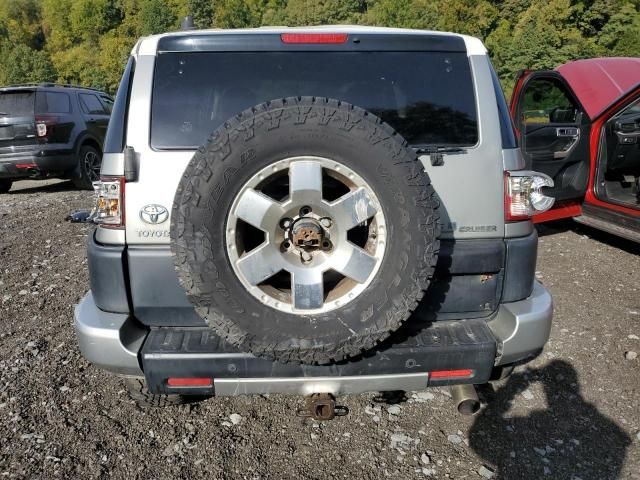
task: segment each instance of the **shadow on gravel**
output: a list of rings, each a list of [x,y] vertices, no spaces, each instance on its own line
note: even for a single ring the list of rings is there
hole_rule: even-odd
[[[568,231],[571,231],[579,235],[585,235],[597,241],[618,249],[623,250],[629,253],[638,254],[638,244],[632,241],[579,223],[569,219],[566,220],[559,220],[536,225],[539,237],[544,237]]]
[[[489,404],[476,418],[470,432],[470,446],[484,461],[497,467],[497,477],[503,479],[565,479],[569,480],[606,479],[615,479],[619,476],[631,438],[613,421],[602,414],[582,397],[575,369],[567,362],[557,360],[542,368],[514,373],[496,392],[489,386],[487,392],[481,392]],[[547,409],[533,410],[526,416],[508,415],[513,400],[533,383],[542,383],[545,392]]]
[[[378,403],[390,405],[402,404],[408,401],[407,395],[405,391],[388,391],[384,392],[381,392],[373,398],[373,402]]]
[[[16,188],[16,184],[7,195],[19,195],[23,194],[44,193],[52,193],[66,191],[72,191],[77,189],[70,180],[69,181],[61,182],[52,184],[46,183],[46,184],[31,186],[27,188]]]

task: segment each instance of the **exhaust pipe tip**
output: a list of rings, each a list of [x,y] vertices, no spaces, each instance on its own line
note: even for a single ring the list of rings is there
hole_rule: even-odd
[[[469,384],[465,384],[461,385],[456,385],[451,387],[451,392],[455,406],[458,412],[463,415],[475,415],[480,409],[481,405],[474,386]]]
[[[477,413],[480,409],[480,401],[472,399],[467,399],[462,401],[457,405],[457,409],[460,414],[465,415],[473,415]]]

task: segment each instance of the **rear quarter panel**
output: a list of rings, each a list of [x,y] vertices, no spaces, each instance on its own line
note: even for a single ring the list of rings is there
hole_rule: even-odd
[[[139,215],[144,206],[152,204],[162,205],[170,211],[179,181],[194,152],[189,151],[167,151],[159,152],[151,149],[149,140],[151,107],[151,97],[155,57],[150,55],[140,55],[137,59],[136,69],[132,85],[127,126],[127,145],[133,147],[139,160],[138,181],[126,184],[126,240],[129,245],[144,244],[169,245],[169,219],[160,224],[152,225],[144,222]]]
[[[489,61],[487,55],[471,55],[469,59],[475,83],[476,106],[478,115],[479,141],[475,147],[468,149],[468,154],[458,155],[445,155],[444,166],[432,166],[428,156],[422,156],[421,160],[432,181],[441,202],[440,209],[442,228],[442,238],[468,239],[473,238],[501,238],[505,235],[504,218],[504,207],[502,145],[498,108],[492,81]]]

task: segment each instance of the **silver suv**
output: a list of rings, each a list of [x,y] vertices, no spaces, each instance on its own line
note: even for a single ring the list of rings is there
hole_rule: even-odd
[[[185,31],[142,38],[134,47],[118,91],[106,139],[100,182],[96,183],[95,231],[87,246],[91,289],[75,310],[75,323],[82,354],[96,365],[125,377],[132,395],[142,403],[156,405],[179,403],[203,396],[275,393],[314,395],[310,414],[321,419],[335,415],[333,395],[368,391],[419,390],[435,385],[452,385],[461,411],[475,412],[478,404],[473,388],[538,355],[548,338],[553,311],[551,295],[535,279],[537,236],[530,217],[553,205],[543,189],[554,184],[547,176],[527,170],[516,144],[505,100],[485,49],[479,39],[456,34],[394,29],[338,26],[334,27]]]

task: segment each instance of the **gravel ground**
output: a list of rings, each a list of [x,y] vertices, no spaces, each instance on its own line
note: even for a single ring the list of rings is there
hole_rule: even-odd
[[[68,182],[18,182],[11,193],[0,196],[0,476],[11,478],[216,478],[220,479],[341,478],[407,478],[640,479],[640,360],[631,352],[640,352],[640,264],[637,246],[566,221],[541,229],[538,275],[556,298],[556,314],[550,342],[544,353],[527,367],[520,367],[508,380],[480,390],[486,405],[476,418],[455,414],[447,390],[433,389],[400,397],[350,396],[339,399],[351,409],[351,415],[321,424],[295,417],[301,399],[280,396],[213,399],[200,404],[156,410],[140,410],[128,397],[121,382],[89,365],[79,354],[72,326],[72,309],[88,288],[84,242],[90,227],[62,221],[71,208],[89,207],[91,193],[74,191]]]

